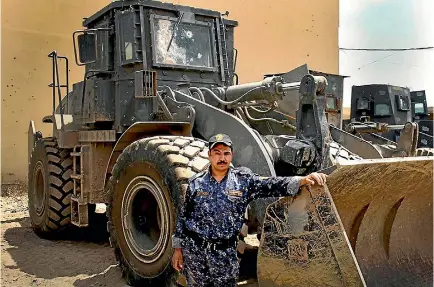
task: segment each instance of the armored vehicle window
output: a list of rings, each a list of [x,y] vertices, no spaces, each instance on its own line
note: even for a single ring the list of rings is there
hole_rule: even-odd
[[[415,103],[414,106],[414,113],[417,114],[426,114],[425,107],[423,103]]]
[[[358,99],[357,102],[357,110],[368,110],[369,108],[369,101],[366,99]]]
[[[408,96],[402,95],[396,95],[397,105],[398,103],[398,109],[402,111],[409,111],[410,109],[410,100]]]
[[[374,115],[377,116],[387,116],[391,115],[390,106],[387,104],[375,104],[374,111]]]
[[[129,60],[133,59],[132,44],[132,42],[124,42],[124,47],[125,45],[124,49],[125,53],[124,52],[125,58],[125,60]]]
[[[134,12],[128,11],[123,11],[116,15],[116,21],[117,29],[120,33],[117,33],[118,48],[118,52],[120,56],[121,65],[129,64],[140,61],[139,57],[138,52],[141,48],[140,46],[140,42],[137,38],[138,35],[140,35],[139,26],[135,25],[135,16]]]
[[[337,99],[333,97],[326,97],[326,109],[329,110],[337,110]]]
[[[210,26],[204,23],[203,25],[199,24],[183,23],[182,22],[177,25],[177,21],[170,19],[163,19],[155,17],[153,23],[154,39],[154,60],[157,64],[170,65],[177,65],[194,67],[213,68],[214,66],[213,51],[211,41],[212,38]]]

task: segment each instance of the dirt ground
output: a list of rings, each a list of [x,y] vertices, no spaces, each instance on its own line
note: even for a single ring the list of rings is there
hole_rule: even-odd
[[[120,270],[116,265],[113,249],[109,245],[105,214],[98,214],[89,220],[91,228],[77,229],[58,240],[46,240],[39,237],[32,231],[28,213],[26,187],[18,184],[2,185],[1,203],[1,275],[1,286],[69,286],[90,287],[97,286],[124,287],[128,286],[122,278]],[[256,282],[241,282],[238,286],[249,287],[257,286]]]
[[[2,185],[1,210],[1,286],[105,286],[122,287],[127,286],[121,276],[121,272],[117,267],[113,251],[110,247],[105,229],[105,214],[100,214],[92,220],[99,226],[92,229],[82,229],[72,235],[66,235],[61,240],[52,241],[39,238],[31,229],[27,208],[27,198],[24,187],[17,185]]]

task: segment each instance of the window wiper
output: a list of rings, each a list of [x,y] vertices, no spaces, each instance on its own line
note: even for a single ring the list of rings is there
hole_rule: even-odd
[[[181,12],[181,14],[178,20],[173,29],[173,30],[170,41],[169,42],[167,49],[168,52],[171,45],[173,39],[176,31],[177,31],[178,26],[180,23],[184,14],[184,12]]]

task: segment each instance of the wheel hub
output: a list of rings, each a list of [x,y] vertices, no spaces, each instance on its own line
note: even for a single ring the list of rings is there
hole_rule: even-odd
[[[44,203],[46,195],[45,194],[45,175],[42,161],[38,161],[35,166],[34,168],[33,177],[33,188],[32,186],[34,201],[34,205],[36,213],[38,216],[42,216],[43,213],[45,208],[45,204]]]
[[[123,232],[127,243],[134,256],[139,260],[145,263],[150,263],[156,261],[164,253],[169,237],[169,219],[168,208],[166,200],[161,189],[154,180],[146,176],[138,176],[131,180],[125,191],[122,203],[121,211]]]

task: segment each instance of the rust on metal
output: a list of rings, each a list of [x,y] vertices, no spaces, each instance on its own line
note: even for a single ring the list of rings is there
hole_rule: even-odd
[[[400,136],[397,143],[397,151],[405,156],[415,156],[416,154],[416,150],[418,143],[418,137],[419,131],[417,123],[407,123],[402,131],[401,130]]]
[[[327,184],[345,229],[349,237],[364,277],[368,286],[433,286],[433,280],[432,274],[433,266],[433,157],[407,157],[356,161],[345,163],[329,176]]]
[[[57,138],[58,146],[61,148],[65,148],[71,149],[75,146],[79,144],[78,136],[78,132],[76,131],[67,131],[63,132],[53,129],[53,133],[55,138]]]
[[[79,131],[79,141],[82,142],[116,142],[116,134],[115,130],[97,130],[95,131]]]
[[[365,284],[369,286],[433,286],[433,253],[433,157],[411,157],[349,161],[340,163],[327,179],[327,186],[308,189],[304,188],[296,198],[283,198],[267,207],[263,228],[263,234],[258,256],[258,281],[261,286],[361,286]]]
[[[86,182],[86,188],[89,192],[89,203],[100,203],[105,202],[104,195],[104,188],[105,174],[106,168],[110,158],[111,153],[113,148],[113,144],[105,143],[91,143],[89,154],[85,155],[88,157],[86,161],[86,165],[84,177]]]
[[[325,187],[318,187],[310,189],[304,188],[296,198],[284,198],[268,206],[264,222],[260,247],[258,255],[258,282],[260,286],[366,286],[363,278],[343,228],[342,224]]]

